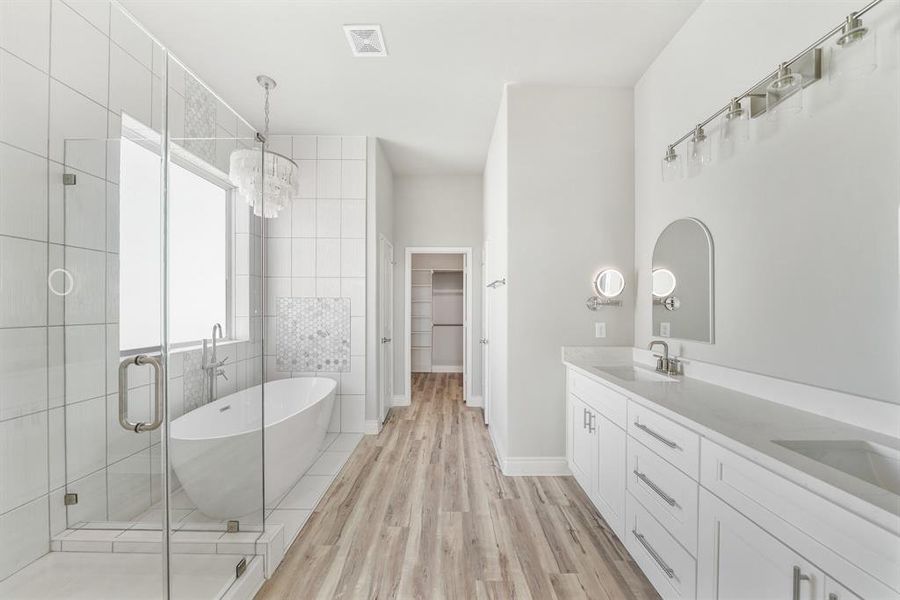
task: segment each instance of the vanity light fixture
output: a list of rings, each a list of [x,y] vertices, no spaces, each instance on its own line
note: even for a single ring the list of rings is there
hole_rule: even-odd
[[[720,159],[726,159],[733,156],[738,146],[749,140],[749,110],[744,108],[738,98],[732,98],[728,109],[723,116],[719,128],[719,136],[718,155]]]
[[[677,147],[684,142],[689,142],[687,173],[694,176],[702,166],[712,161],[709,150],[704,144],[705,134],[698,136],[709,123],[727,113],[734,114],[735,104],[748,111],[749,118],[755,118],[767,112],[771,115],[776,113],[795,112],[802,109],[802,89],[822,78],[822,45],[837,36],[832,55],[833,59],[832,70],[834,77],[870,71],[876,67],[874,33],[862,24],[861,18],[884,0],[871,0],[867,5],[847,17],[838,25],[793,57],[780,63],[777,68],[742,93],[734,97],[725,105],[672,143],[668,145],[663,159],[661,176],[664,182],[673,181],[678,171],[675,166],[669,166],[678,158]]]
[[[702,126],[699,124],[695,127],[693,135],[688,145],[687,168],[687,174],[689,178],[698,175],[703,168],[712,162],[711,143]]]
[[[662,178],[664,182],[670,182],[681,178],[683,174],[681,157],[675,150],[674,146],[670,145],[667,149],[666,153],[661,162]]]
[[[782,63],[777,67],[775,78],[768,85],[766,91],[766,109],[771,119],[785,114],[800,112],[803,106],[803,74],[793,72],[790,66],[786,63]]]
[[[831,79],[850,78],[861,76],[874,71],[877,66],[875,33],[864,26],[858,12],[853,12],[846,18],[840,35],[837,39],[831,53]]]

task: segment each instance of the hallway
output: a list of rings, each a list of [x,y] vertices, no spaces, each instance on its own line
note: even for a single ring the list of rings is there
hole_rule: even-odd
[[[657,598],[656,594],[571,477],[504,477],[498,468],[481,410],[463,405],[461,374],[414,374],[412,406],[392,409],[381,434],[363,439],[305,526],[275,574],[256,596],[261,599],[358,598],[509,598],[534,600],[580,598]]]

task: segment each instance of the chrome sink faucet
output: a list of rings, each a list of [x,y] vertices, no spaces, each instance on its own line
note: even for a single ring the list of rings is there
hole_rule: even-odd
[[[661,345],[663,348],[663,355],[653,355],[657,357],[656,372],[667,373],[669,370],[669,350],[668,345],[665,341],[659,340],[652,340],[647,348],[652,351],[655,345]]]
[[[207,392],[207,401],[211,402],[216,399],[217,393],[217,385],[218,377],[222,377],[227,381],[228,379],[223,367],[228,359],[227,356],[220,361],[217,357],[217,340],[224,339],[221,324],[217,323],[212,327],[211,342],[211,352],[210,350],[207,338],[203,340],[202,360],[202,367],[205,372],[208,379]]]
[[[681,375],[681,361],[676,357],[670,357],[668,344],[661,340],[652,340],[648,347],[651,351],[655,345],[661,345],[663,348],[663,355],[653,355],[657,358],[656,371],[671,376]]]

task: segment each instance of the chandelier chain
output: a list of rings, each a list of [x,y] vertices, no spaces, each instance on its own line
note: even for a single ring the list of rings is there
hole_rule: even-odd
[[[265,85],[265,103],[264,107],[265,117],[265,130],[264,137],[267,143],[269,137],[270,105],[270,90],[269,85]]]

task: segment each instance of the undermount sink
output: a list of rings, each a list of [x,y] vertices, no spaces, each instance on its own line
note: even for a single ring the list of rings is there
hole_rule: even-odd
[[[898,495],[900,495],[900,451],[874,443],[861,440],[773,440],[773,442],[781,446]]]
[[[611,375],[616,378],[626,381],[668,382],[676,381],[677,380],[664,374],[660,373],[644,368],[632,366],[598,366],[593,368],[598,371]]]

